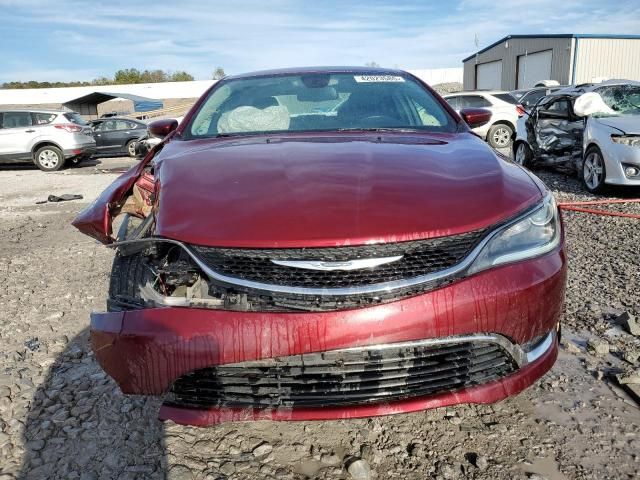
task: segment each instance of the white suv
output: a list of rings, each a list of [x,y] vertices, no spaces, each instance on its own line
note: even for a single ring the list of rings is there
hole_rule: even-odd
[[[91,128],[78,113],[52,110],[7,110],[0,112],[0,163],[11,163],[27,161],[33,161],[42,171],[56,171],[63,167],[67,159],[76,164],[95,153],[96,145]]]
[[[506,148],[510,147],[519,116],[524,115],[524,109],[519,105],[514,97],[507,92],[497,91],[466,91],[447,95],[443,98],[457,111],[467,108],[482,108],[492,111],[491,121],[472,130],[495,148]]]

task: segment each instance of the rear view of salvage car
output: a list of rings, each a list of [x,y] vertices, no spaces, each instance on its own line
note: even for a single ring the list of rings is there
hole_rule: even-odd
[[[522,167],[502,159],[468,129],[489,120],[488,111],[462,110],[459,117],[436,93],[412,75],[397,70],[352,68],[313,68],[264,72],[228,77],[213,85],[181,123],[160,120],[149,127],[152,134],[166,138],[74,220],[76,228],[116,249],[106,312],[91,315],[91,340],[97,360],[125,393],[164,396],[160,417],[187,424],[205,425],[222,421],[260,419],[289,420],[344,418],[391,414],[465,402],[490,403],[520,392],[551,368],[555,360],[566,279],[563,226],[555,202],[542,183]]]
[[[601,84],[572,87],[558,91],[544,98],[519,121],[516,141],[514,145],[514,155],[516,162],[529,167],[536,164],[545,165],[565,165],[577,172],[587,190],[593,193],[601,192],[606,184],[636,186],[640,185],[640,108],[640,83],[627,81],[609,81]]]

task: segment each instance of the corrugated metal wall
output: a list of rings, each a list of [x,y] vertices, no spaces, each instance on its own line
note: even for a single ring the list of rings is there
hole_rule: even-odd
[[[593,38],[577,38],[576,76],[575,83],[587,83],[599,78],[640,80],[640,39],[615,39]]]
[[[572,38],[511,38],[476,56],[464,62],[464,75],[463,82],[465,90],[473,90],[475,86],[475,65],[502,59],[502,90],[516,90],[517,68],[517,57],[529,53],[534,53],[546,50],[552,50],[552,62],[551,69],[552,79],[556,80],[563,84],[569,83],[571,78],[572,56]]]

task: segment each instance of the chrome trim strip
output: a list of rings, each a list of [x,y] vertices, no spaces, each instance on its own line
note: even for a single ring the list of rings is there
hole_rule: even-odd
[[[377,344],[324,351],[319,353],[328,354],[345,354],[367,350],[383,350],[399,348],[410,348],[452,344],[467,342],[480,342],[496,344],[503,348],[513,359],[519,368],[527,363],[526,354],[519,345],[513,343],[505,337],[499,334],[472,334],[466,335],[424,339],[395,343]],[[265,366],[277,360],[284,359],[291,356],[286,354],[286,356],[270,358],[259,360],[219,365],[222,366],[241,366],[260,365],[262,361]],[[311,354],[320,352],[308,352]]]
[[[555,339],[556,331],[552,330],[534,349],[526,353],[526,357],[527,363],[534,362],[550,349]]]
[[[235,285],[251,289],[270,292],[305,295],[328,295],[341,296],[390,292],[397,289],[410,287],[451,277],[464,271],[469,268],[486,244],[493,239],[496,235],[523,219],[541,206],[540,202],[535,204],[513,219],[492,231],[459,263],[449,268],[435,272],[411,278],[355,287],[325,288],[313,288],[271,284],[236,278],[221,274],[211,269],[186,245],[180,241],[159,237],[152,237],[116,242],[106,245],[111,248],[138,243],[161,242],[170,243],[182,247],[209,278],[230,285]]]
[[[361,269],[370,268],[398,261],[403,258],[404,254],[397,256],[360,259],[340,261],[326,261],[286,260],[278,260],[270,259],[270,262],[277,265],[302,269],[324,271],[351,271]]]

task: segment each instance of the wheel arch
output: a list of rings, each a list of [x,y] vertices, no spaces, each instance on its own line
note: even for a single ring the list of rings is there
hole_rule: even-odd
[[[500,120],[496,120],[491,126],[492,127],[501,124],[503,124],[511,128],[514,134],[516,133],[516,127],[510,120],[504,119],[498,119]]]
[[[35,161],[35,155],[37,151],[41,148],[46,146],[50,146],[58,148],[62,153],[64,158],[64,149],[58,144],[52,141],[48,140],[43,140],[36,142],[32,148],[31,155],[33,160]]]

